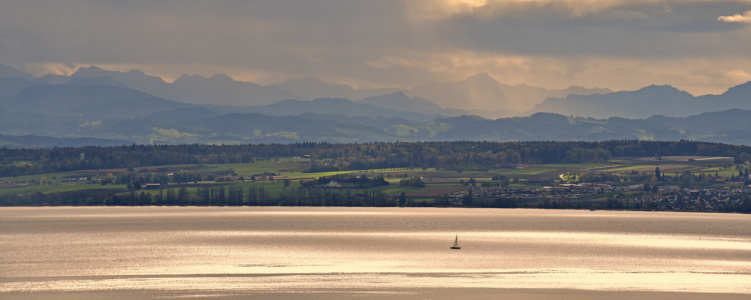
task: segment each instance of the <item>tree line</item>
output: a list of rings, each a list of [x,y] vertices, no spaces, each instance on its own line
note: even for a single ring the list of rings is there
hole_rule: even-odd
[[[714,143],[687,141],[645,141],[623,140],[598,142],[571,141],[511,142],[411,142],[347,144],[312,143],[239,145],[135,145],[115,147],[101,147],[95,146],[76,148],[59,147],[46,149],[0,149],[0,177],[5,177],[44,173],[83,170],[129,168],[183,164],[216,164],[249,163],[261,160],[288,157],[310,157],[306,171],[311,172],[392,168],[435,168],[447,170],[483,170],[504,164],[573,163],[606,162],[613,157],[699,156],[730,156],[738,160],[751,159],[751,147]]]
[[[372,188],[362,190],[347,188],[338,189],[326,188],[313,188],[304,186],[286,188],[280,193],[269,193],[263,185],[254,185],[244,188],[240,185],[215,185],[194,187],[182,186],[170,186],[154,192],[119,189],[97,190],[86,190],[71,192],[58,192],[46,194],[39,192],[6,195],[0,198],[0,206],[149,206],[153,205],[160,206],[349,206],[378,207],[397,206],[398,199],[383,193],[380,189]]]

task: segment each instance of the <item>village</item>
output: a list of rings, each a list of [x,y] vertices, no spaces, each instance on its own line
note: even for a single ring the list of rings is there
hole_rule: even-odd
[[[546,186],[541,188],[527,187],[523,188],[509,187],[473,187],[447,195],[452,205],[467,204],[467,199],[472,198],[475,202],[487,199],[512,199],[522,206],[546,208],[580,208],[623,209],[674,211],[713,212],[720,212],[731,211],[740,206],[748,205],[751,188],[745,186],[713,188],[682,188],[678,186],[647,186],[646,190],[644,184],[624,186],[614,186],[606,184],[581,183],[583,184],[563,184],[556,186]],[[602,198],[607,198],[602,207],[600,203],[589,203]]]

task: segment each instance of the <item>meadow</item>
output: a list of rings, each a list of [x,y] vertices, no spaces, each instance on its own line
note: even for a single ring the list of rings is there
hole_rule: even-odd
[[[444,195],[465,190],[477,186],[503,186],[513,188],[539,188],[566,183],[576,183],[586,174],[601,173],[615,176],[619,181],[608,183],[618,185],[628,185],[629,176],[650,176],[658,167],[664,176],[679,176],[688,172],[730,179],[739,173],[739,166],[733,164],[732,158],[682,157],[665,157],[657,159],[614,158],[610,163],[596,163],[538,164],[524,165],[514,168],[499,168],[469,171],[442,170],[434,168],[387,168],[359,170],[316,172],[305,172],[310,162],[307,158],[289,157],[253,161],[248,163],[210,164],[189,164],[162,166],[149,166],[127,169],[84,170],[69,172],[58,172],[0,178],[0,197],[21,196],[36,193],[46,194],[89,193],[95,195],[105,192],[126,195],[130,193],[147,194],[151,197],[164,194],[166,189],[183,189],[189,195],[198,195],[202,189],[219,187],[245,190],[261,189],[272,198],[302,187],[304,182],[340,175],[382,177],[390,185],[361,189],[380,192],[390,197],[407,197],[411,200],[426,203]],[[116,182],[155,172],[160,170],[173,173],[180,172],[193,172],[212,179],[188,182],[162,184],[160,189],[139,189],[129,184]],[[404,179],[419,176],[424,184],[420,186],[400,184]],[[593,201],[603,201],[617,194],[606,194],[596,197],[590,197],[580,200]],[[358,193],[356,188],[344,187],[351,193]],[[708,186],[726,186],[725,182],[713,184]],[[629,193],[620,193],[626,197]]]

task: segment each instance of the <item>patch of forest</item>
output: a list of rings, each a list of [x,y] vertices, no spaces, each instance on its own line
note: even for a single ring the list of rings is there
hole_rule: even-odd
[[[112,147],[97,146],[38,149],[0,149],[0,177],[6,177],[55,172],[86,170],[130,168],[187,164],[216,164],[249,163],[259,159],[269,159],[287,157],[310,157],[306,172],[358,170],[388,168],[432,168],[455,171],[472,170],[483,170],[507,164],[535,164],[607,162],[613,157],[705,156],[718,156],[735,157],[737,161],[751,158],[751,147],[725,144],[689,141],[651,141],[621,140],[598,142],[572,141],[508,142],[412,142],[345,144],[317,143],[226,145],[136,145]]]

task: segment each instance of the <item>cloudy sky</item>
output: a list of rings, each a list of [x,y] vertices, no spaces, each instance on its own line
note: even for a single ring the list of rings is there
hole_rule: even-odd
[[[503,83],[563,88],[573,85],[631,90],[652,84],[669,84],[694,94],[721,93],[729,87],[751,80],[751,1],[668,0],[383,0],[155,1],[0,0],[0,62],[39,76],[48,73],[67,74],[82,66],[96,65],[111,70],[139,69],[170,81],[183,74],[211,75],[222,73],[239,80],[270,84],[294,77],[314,76],[332,82],[350,84],[360,88],[383,87],[410,87],[436,81],[456,81],[477,73],[486,73]]]

